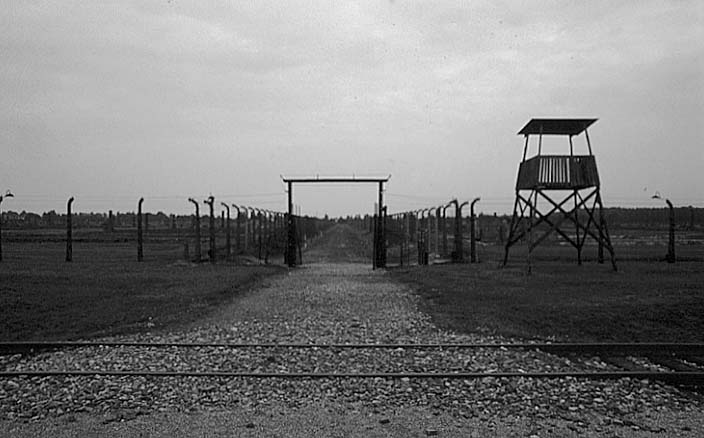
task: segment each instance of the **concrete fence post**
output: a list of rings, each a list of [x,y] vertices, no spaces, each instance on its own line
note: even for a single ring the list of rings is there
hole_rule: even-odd
[[[66,225],[67,229],[66,252],[66,262],[72,262],[72,252],[73,254],[72,247],[72,210],[71,208],[74,201],[74,197],[70,197],[67,203],[67,220]]]
[[[473,199],[470,205],[470,263],[476,263],[477,261],[476,251],[475,222],[476,224],[474,205],[481,199],[478,197]]]
[[[209,259],[211,263],[216,263],[216,252],[215,229],[214,201],[214,196],[210,196],[203,202],[209,205],[210,214],[209,221]]]
[[[194,198],[189,198],[188,201],[194,204],[195,208],[195,225],[194,223],[195,231],[195,258],[197,262],[201,262],[201,251],[200,228],[199,204]]]
[[[143,261],[143,240],[142,217],[142,205],[144,201],[143,197],[138,200],[137,226],[137,261],[139,262]]]
[[[2,213],[0,209],[0,261],[2,261]],[[10,197],[14,197],[14,195],[8,190],[5,194],[4,196],[0,194],[0,206],[2,203],[3,199]]]
[[[668,250],[667,254],[666,259],[668,263],[675,263],[676,259],[675,252],[675,214],[673,205],[668,198],[665,201],[669,208],[669,229]]]
[[[223,218],[226,211],[226,254],[227,260],[231,260],[231,243],[230,220],[230,210],[229,206],[224,202],[220,204],[226,209],[222,212]]]
[[[114,230],[114,220],[113,211],[111,210],[109,210],[107,227],[107,232],[112,233]]]

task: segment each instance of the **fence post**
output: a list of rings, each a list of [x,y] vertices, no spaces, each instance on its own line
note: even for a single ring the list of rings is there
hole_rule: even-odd
[[[382,206],[382,220],[380,246],[381,244],[381,252],[380,257],[381,267],[385,268],[387,265],[387,222],[388,206]]]
[[[71,207],[74,200],[74,196],[68,199],[67,208],[67,220],[66,224],[67,228],[67,234],[66,255],[66,262],[72,262],[72,214]]]
[[[230,208],[226,203],[222,202],[221,205],[226,209],[226,254],[227,260],[231,260],[231,243],[230,220]],[[225,212],[222,212],[224,216]]]
[[[280,212],[276,211],[274,214],[275,227],[274,228],[274,237],[276,245],[277,250],[283,248],[282,241],[282,232],[283,232]]]
[[[438,218],[434,214],[435,210],[432,206],[428,210],[428,260],[430,260],[430,256],[433,254],[433,250],[437,251],[437,245],[433,249],[433,243],[437,242],[437,229],[438,231],[437,222]],[[435,237],[433,237],[433,231],[435,231]],[[430,263],[430,261],[427,262]]]
[[[241,235],[240,237],[241,229],[241,215],[240,208],[235,203],[231,205],[236,209],[237,213],[235,221],[235,251],[234,253],[235,257],[240,253],[241,245]]]
[[[252,247],[256,247],[256,222],[255,224],[256,219],[255,215],[256,213],[255,208],[251,207],[248,207],[249,213],[250,243]]]
[[[267,264],[269,263],[269,255],[271,251],[272,231],[272,220],[271,211],[263,208],[264,214],[264,263]]]
[[[417,221],[417,239],[418,261],[418,265],[424,265],[425,243],[425,231],[423,217],[425,211],[420,209]]]
[[[269,221],[269,215],[268,210],[262,208],[263,226],[263,231],[262,235],[263,239],[262,245],[263,243],[264,259],[266,265],[268,263],[269,241],[270,226]]]
[[[138,262],[143,261],[143,241],[142,218],[142,206],[144,199],[143,197],[138,200],[137,226],[137,242],[138,246],[137,257]]]
[[[673,204],[671,203],[669,199],[665,200],[669,208],[669,229],[668,250],[667,254],[666,259],[668,263],[675,263],[676,259],[675,254],[675,216]]]
[[[462,219],[461,214],[461,210],[457,201],[455,204],[455,235],[454,239],[455,249],[455,262],[461,262],[463,258],[462,231],[461,223]]]
[[[453,231],[453,236],[454,234],[453,243],[454,248],[451,252],[451,258],[452,262],[458,262],[458,257],[457,253],[458,249],[458,243],[459,225],[458,218],[459,208],[459,204],[457,200],[453,199],[447,204],[446,208],[454,204],[455,210],[454,224]]]
[[[442,248],[443,258],[447,257],[448,249],[448,241],[446,221],[447,216],[446,215],[446,211],[449,206],[449,204],[442,207],[442,222],[443,246]]]
[[[430,213],[432,210],[426,207],[421,213],[421,222],[423,230],[422,232],[423,236],[423,255],[422,257],[424,266],[428,264],[430,249],[430,244],[433,237],[430,231]]]
[[[373,216],[373,221],[371,224],[373,228],[372,232],[373,234],[372,257],[372,268],[375,269],[378,267],[378,251],[379,247],[378,242],[378,226],[377,213],[375,212]]]
[[[210,212],[209,223],[209,242],[210,246],[209,253],[209,258],[211,263],[215,263],[216,259],[216,253],[215,230],[214,202],[214,196],[210,196],[203,202],[209,205]]]
[[[297,229],[298,233],[297,240],[298,243],[297,248],[299,264],[300,262],[302,265],[302,250],[306,244],[306,231],[307,223],[306,218],[301,216],[300,208],[297,217],[296,215],[296,220],[298,224],[303,224],[301,225],[297,225],[296,229]]]
[[[440,254],[441,250],[440,245],[440,227],[442,206],[436,207],[435,212],[435,217],[434,228],[435,236],[434,243],[436,258],[440,258]]]
[[[261,262],[262,258],[262,246],[263,240],[262,242],[263,226],[263,222],[261,210],[257,208],[256,210],[257,212],[257,228],[258,226],[257,235],[258,254],[258,258]]]
[[[405,230],[404,223],[402,215],[404,213],[400,213],[396,215],[394,222],[399,224],[401,229],[399,243],[400,241],[399,250],[399,265],[403,268],[404,253],[405,235]]]
[[[248,236],[247,223],[247,211],[246,207],[241,207],[234,204],[233,205],[237,210],[236,237],[236,253],[238,254],[241,252],[246,252],[247,248],[247,240]],[[243,228],[241,223],[242,223],[243,218],[245,222]]]
[[[455,254],[453,258],[453,262],[463,262],[463,248],[462,225],[462,214],[461,212],[463,207],[469,203],[466,201],[461,204],[454,198],[450,203],[455,205],[455,230],[454,232],[455,236],[454,241],[455,250]]]
[[[287,238],[287,226],[286,213],[281,212],[283,213],[279,213],[280,229],[280,237],[281,245],[283,249],[284,255],[286,254]]]
[[[424,243],[424,238],[423,217],[424,211],[420,210],[418,214],[417,219],[417,227],[416,231],[417,237],[418,266],[423,265]]]
[[[2,213],[0,209],[0,261],[2,261],[2,239],[1,235],[2,231]],[[6,198],[10,197],[14,197],[14,195],[8,190],[4,196],[0,194],[0,206],[1,204],[3,199]]]
[[[201,252],[200,229],[199,204],[194,198],[188,198],[188,201],[194,204],[195,208],[195,257],[197,262],[201,262]]]
[[[477,198],[473,199],[470,205],[470,263],[476,263],[477,261],[476,253],[475,230],[475,222],[476,224],[474,206],[480,199],[478,196]]]
[[[113,211],[111,210],[109,210],[108,222],[107,226],[107,230],[110,234],[111,233],[114,231],[114,220]]]
[[[669,230],[668,249],[666,257],[666,261],[669,263],[675,263],[676,259],[675,254],[675,214],[673,205],[669,199],[664,199],[668,207],[669,211]],[[651,197],[654,199],[663,199],[657,191],[656,194]]]

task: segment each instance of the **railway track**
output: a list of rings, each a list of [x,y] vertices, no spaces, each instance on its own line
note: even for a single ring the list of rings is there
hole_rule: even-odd
[[[198,343],[172,342],[132,342],[76,341],[32,342],[16,341],[12,342],[0,342],[0,357],[25,357],[51,351],[68,352],[79,349],[101,349],[104,353],[116,349],[137,354],[146,350],[174,349],[194,352],[211,349],[222,351],[253,351],[258,354],[280,350],[328,351],[332,354],[361,350],[378,351],[391,351],[398,355],[416,351],[426,352],[456,350],[466,353],[472,350],[519,350],[540,352],[575,358],[595,357],[610,365],[610,369],[585,371],[580,369],[541,371],[507,370],[484,372],[468,372],[461,369],[450,371],[415,371],[411,370],[389,371],[329,371],[209,370],[171,370],[162,368],[146,367],[139,369],[25,369],[0,369],[0,378],[67,376],[178,377],[231,378],[304,379],[353,379],[357,378],[414,379],[460,379],[513,378],[553,379],[566,378],[591,379],[597,380],[626,378],[658,380],[671,384],[698,387],[704,386],[704,343],[482,343],[478,344],[366,343],[323,344],[301,343],[252,343],[202,342]]]

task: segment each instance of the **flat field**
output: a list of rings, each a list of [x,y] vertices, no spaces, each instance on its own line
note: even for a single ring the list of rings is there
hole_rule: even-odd
[[[618,261],[619,272],[613,272],[608,261],[602,265],[595,263],[595,255],[589,255],[582,266],[576,265],[574,252],[561,247],[541,248],[534,259],[532,273],[528,276],[524,249],[513,252],[506,269],[499,267],[501,248],[482,247],[481,263],[452,265],[448,264],[392,269],[391,276],[413,286],[422,298],[423,310],[431,315],[436,325],[461,332],[482,332],[528,339],[571,341],[601,341],[644,342],[653,341],[704,342],[704,275],[703,246],[683,247],[680,251],[686,260],[672,264],[662,263],[663,248],[646,246],[615,249],[618,256],[626,258]]]
[[[613,272],[609,263],[596,264],[596,248],[592,245],[585,249],[583,266],[576,266],[574,250],[558,243],[542,246],[534,253],[532,275],[527,275],[524,246],[513,247],[507,268],[499,268],[503,250],[499,245],[478,243],[479,263],[389,269],[392,277],[413,287],[422,298],[423,310],[432,316],[437,325],[457,331],[491,333],[527,339],[552,339],[564,341],[679,341],[704,342],[704,244],[693,238],[677,242],[678,263],[668,264],[663,261],[666,248],[662,239],[634,239],[623,236],[614,236],[619,272]],[[222,262],[215,265],[184,263],[184,236],[152,236],[145,244],[145,261],[137,264],[135,242],[120,238],[105,240],[103,233],[78,233],[74,248],[74,262],[64,263],[65,246],[58,235],[9,235],[3,246],[4,259],[0,266],[0,339],[70,339],[155,330],[187,324],[208,314],[256,284],[259,279],[284,271],[280,266],[245,266]],[[335,227],[313,242],[303,256],[304,264],[318,261],[370,263],[370,233],[349,227]],[[389,263],[396,262],[390,250]]]
[[[0,265],[0,340],[53,340],[86,338],[126,333],[156,330],[189,323],[212,312],[215,308],[247,290],[263,277],[285,271],[279,266],[242,266],[224,262],[213,265],[207,262],[196,264],[183,262],[183,245],[177,242],[150,242],[145,245],[145,262],[137,263],[135,244],[80,241],[74,243],[74,262],[64,262],[65,244],[51,241],[19,242],[10,241],[3,244],[4,259]]]

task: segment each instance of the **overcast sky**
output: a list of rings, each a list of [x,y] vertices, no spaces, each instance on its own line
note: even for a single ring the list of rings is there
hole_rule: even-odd
[[[67,197],[75,196],[78,211],[134,210],[141,195],[148,211],[191,212],[186,197],[214,195],[217,200],[284,210],[286,198],[280,176],[391,176],[386,198],[391,212],[433,205],[457,197],[464,199],[482,196],[481,212],[510,212],[523,141],[516,133],[532,117],[599,117],[590,132],[606,205],[660,206],[649,198],[657,190],[677,204],[704,206],[704,7],[703,1],[378,1],[137,1],[4,1],[0,10],[0,139],[0,190],[11,189],[17,197],[2,203],[3,209],[39,211],[64,210]],[[295,199],[305,213],[338,215],[370,212],[376,197],[376,186],[308,187],[296,188]]]

